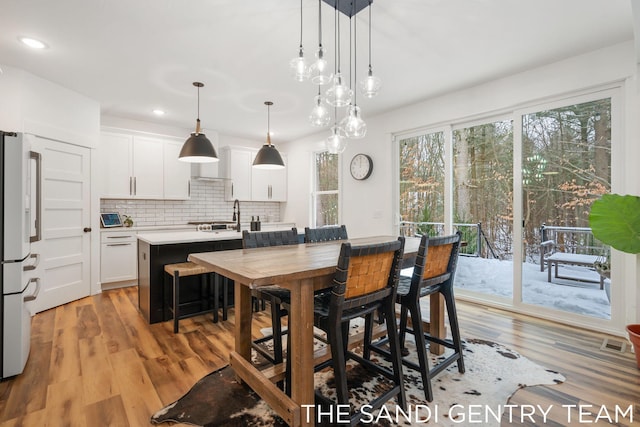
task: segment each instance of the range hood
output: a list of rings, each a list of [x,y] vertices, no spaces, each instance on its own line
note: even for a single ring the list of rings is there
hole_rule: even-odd
[[[191,164],[191,175],[192,179],[199,180],[214,181],[223,180],[226,178],[219,177],[219,161],[214,163],[195,163]]]

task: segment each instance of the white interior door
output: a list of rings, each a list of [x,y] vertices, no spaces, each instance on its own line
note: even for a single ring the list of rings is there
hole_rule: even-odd
[[[86,296],[90,295],[90,269],[91,233],[84,230],[90,225],[90,149],[43,138],[35,138],[33,150],[42,153],[42,240],[32,244],[32,252],[40,254],[39,276],[42,280],[40,293],[34,303],[35,312],[43,311]]]

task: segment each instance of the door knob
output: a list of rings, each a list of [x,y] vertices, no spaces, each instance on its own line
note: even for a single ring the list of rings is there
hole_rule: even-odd
[[[83,230],[83,232],[90,232],[92,231],[91,227],[85,227]]]

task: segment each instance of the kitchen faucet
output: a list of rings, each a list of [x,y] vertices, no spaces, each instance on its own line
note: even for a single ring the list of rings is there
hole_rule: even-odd
[[[233,207],[233,216],[232,220],[237,222],[235,228],[237,232],[241,232],[240,217],[240,203],[238,199],[235,199]],[[236,212],[236,207],[237,209],[237,215]]]

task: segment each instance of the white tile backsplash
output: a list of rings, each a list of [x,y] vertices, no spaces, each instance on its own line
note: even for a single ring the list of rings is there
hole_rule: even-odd
[[[137,226],[180,225],[192,221],[225,220],[232,220],[233,212],[233,202],[224,201],[224,181],[219,180],[213,181],[191,180],[191,199],[182,201],[160,200],[101,199],[101,212],[117,212],[121,215],[129,215]],[[261,222],[280,222],[280,202],[240,202],[242,223],[250,221],[252,216],[260,216]]]

